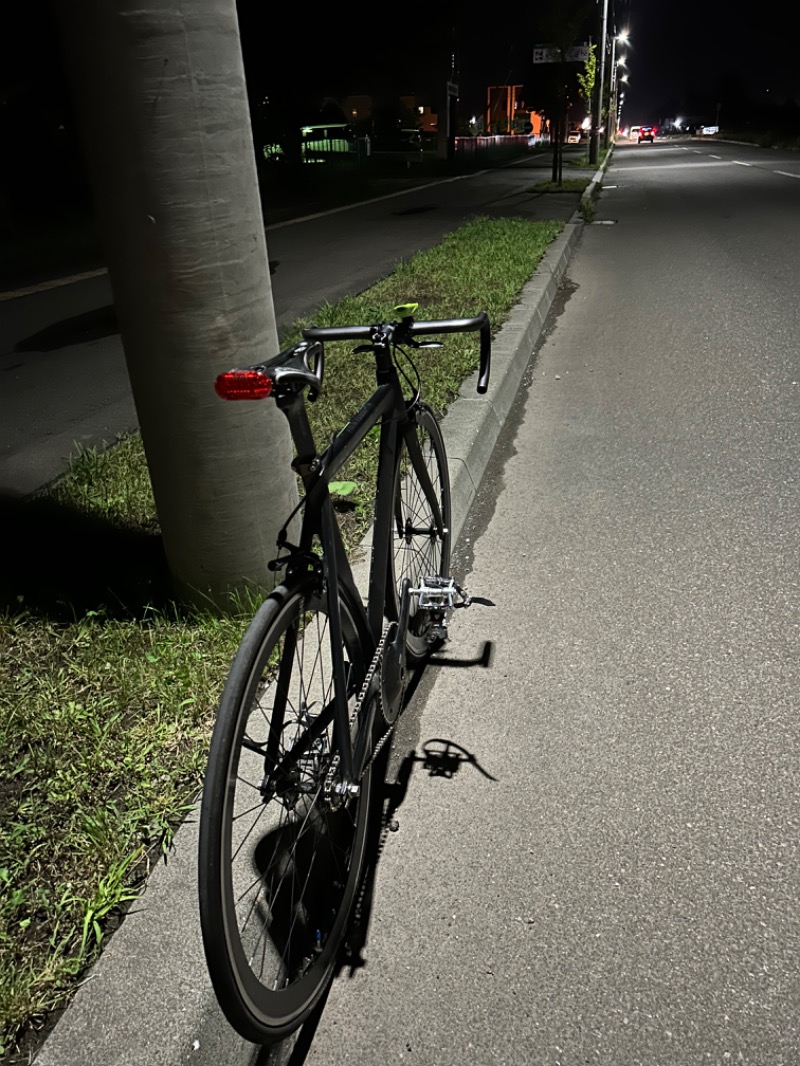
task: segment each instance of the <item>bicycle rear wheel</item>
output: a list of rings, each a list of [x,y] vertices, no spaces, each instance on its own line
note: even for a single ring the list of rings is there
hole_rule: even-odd
[[[333,972],[359,882],[365,847],[371,775],[366,772],[357,795],[343,799],[329,789],[336,752],[333,721],[334,676],[328,610],[309,579],[290,587],[278,589],[257,612],[240,646],[222,697],[211,746],[202,802],[199,853],[200,919],[207,961],[217,999],[231,1025],[248,1040],[264,1045],[286,1037],[304,1022],[326,989]],[[347,701],[352,714],[369,663],[353,611],[342,592],[342,646],[347,682]]]
[[[419,404],[412,415],[415,422],[415,434],[441,516],[444,528],[443,536],[437,532],[433,503],[426,495],[417,470],[412,461],[406,441],[402,440],[399,452],[394,491],[394,537],[390,559],[391,594],[398,609],[400,589],[405,578],[410,580],[413,588],[418,587],[422,578],[432,576],[449,577],[451,549],[451,499],[448,467],[442,433],[433,411],[426,404]],[[426,611],[418,611],[416,600],[412,598],[406,644],[407,660],[412,663],[421,661],[432,647],[427,639],[430,623]]]

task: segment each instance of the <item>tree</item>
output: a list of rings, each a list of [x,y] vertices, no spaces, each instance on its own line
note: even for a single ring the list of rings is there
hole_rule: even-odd
[[[589,55],[584,65],[584,71],[577,74],[581,98],[585,101],[588,111],[591,111],[594,94],[597,61],[596,58],[596,47],[593,43],[589,48]]]
[[[226,606],[230,592],[272,585],[265,563],[273,555],[276,530],[295,505],[296,487],[287,467],[291,452],[287,425],[272,403],[224,403],[216,398],[212,383],[221,370],[262,361],[277,351],[277,337],[234,0],[150,0],[145,5],[124,0],[60,0],[59,15],[77,101],[125,354],[168,560],[179,593],[200,602]]]

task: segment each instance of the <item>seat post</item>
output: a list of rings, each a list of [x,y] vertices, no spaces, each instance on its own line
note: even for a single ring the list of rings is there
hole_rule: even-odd
[[[301,387],[297,388],[286,388],[276,398],[277,405],[287,418],[296,455],[291,465],[301,477],[304,483],[315,474],[314,463],[317,457],[316,448]]]

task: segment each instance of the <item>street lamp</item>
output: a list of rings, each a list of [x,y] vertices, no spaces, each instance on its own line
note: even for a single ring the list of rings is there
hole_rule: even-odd
[[[626,64],[625,56],[622,54],[617,62],[617,69],[614,70],[614,87],[613,98],[614,120],[613,134],[615,136],[620,128],[620,116],[622,113],[622,102],[625,94],[620,91],[620,81],[624,85],[628,79],[627,72],[622,69]]]
[[[618,127],[625,99],[624,86],[628,85],[629,78],[627,74],[623,74],[619,80],[623,84],[623,88],[619,95],[619,101],[617,107],[616,122]]]

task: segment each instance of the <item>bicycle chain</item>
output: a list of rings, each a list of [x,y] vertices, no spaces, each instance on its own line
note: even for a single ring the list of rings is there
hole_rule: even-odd
[[[391,627],[387,624],[377,645],[371,662],[366,672],[358,698],[350,719],[351,730],[360,715],[367,697],[370,685],[380,665],[385,642]],[[329,801],[334,789],[334,779],[340,763],[340,758],[338,751],[332,758],[325,778],[324,791],[325,798]],[[359,785],[385,743],[394,726],[394,722],[387,732],[380,740],[364,767],[358,779],[354,784]],[[382,699],[380,686],[375,694],[378,702],[377,710],[382,714]]]
[[[391,735],[395,728],[397,723],[403,712],[404,708],[402,708],[393,722],[389,724],[385,732],[376,744],[372,754],[366,764],[359,779],[360,782],[375,761]]]
[[[363,708],[372,681],[379,667],[387,637],[394,623],[390,623],[385,627],[365,676],[350,722],[351,730]],[[380,737],[354,785],[359,786],[364,777],[376,760],[392,734],[405,709],[401,701],[401,706],[394,720]],[[329,802],[334,789],[334,779],[341,759],[338,753],[333,756],[326,776],[324,788],[325,797]],[[472,603],[478,603],[489,606],[495,606],[492,601],[482,598],[469,596],[467,591],[454,583],[454,587],[462,595],[462,603],[448,605],[452,608],[459,607],[468,607]],[[379,704],[375,710],[383,715],[383,703],[380,685],[374,695]]]

